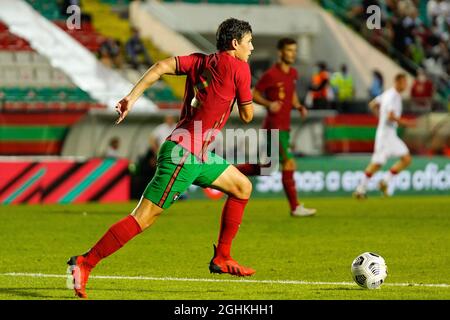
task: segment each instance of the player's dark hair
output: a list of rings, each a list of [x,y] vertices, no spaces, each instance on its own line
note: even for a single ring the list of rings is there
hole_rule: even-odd
[[[396,82],[402,79],[406,78],[406,74],[404,73],[399,73],[397,74],[396,74],[395,78],[395,82]]]
[[[229,18],[221,23],[218,28],[216,34],[216,48],[220,51],[225,51],[231,49],[231,44],[233,39],[236,39],[239,43],[247,33],[252,33],[252,29],[249,23],[245,21],[240,20],[233,18]]]
[[[282,50],[285,46],[293,44],[297,44],[297,41],[294,39],[293,38],[285,37],[286,38],[281,38],[277,43],[277,48],[278,50]]]
[[[320,61],[318,62],[316,63],[318,64],[316,64],[320,71],[325,71],[327,70],[327,66],[326,62]]]

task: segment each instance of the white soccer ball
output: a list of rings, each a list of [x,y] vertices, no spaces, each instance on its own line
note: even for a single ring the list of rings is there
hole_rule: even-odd
[[[387,267],[384,259],[379,255],[375,253],[369,252],[365,252],[356,257],[352,263],[351,267],[351,271],[353,279],[358,285],[364,288],[370,289],[374,289],[378,288],[382,285],[385,280],[387,276]]]

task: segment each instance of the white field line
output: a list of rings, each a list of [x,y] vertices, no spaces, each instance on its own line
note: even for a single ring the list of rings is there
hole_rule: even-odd
[[[90,278],[99,279],[126,280],[136,280],[159,281],[197,282],[211,282],[234,283],[245,283],[268,284],[281,284],[304,285],[338,285],[353,286],[357,284],[350,282],[316,282],[296,280],[258,280],[244,279],[240,280],[226,279],[216,279],[194,278],[157,277],[139,276],[104,276],[98,275],[96,276],[90,276]],[[23,277],[46,278],[67,278],[67,275],[48,274],[36,273],[0,273],[0,276],[13,277]],[[421,287],[437,287],[450,288],[450,284],[435,284],[413,283],[385,283],[384,286],[410,287],[414,286]]]

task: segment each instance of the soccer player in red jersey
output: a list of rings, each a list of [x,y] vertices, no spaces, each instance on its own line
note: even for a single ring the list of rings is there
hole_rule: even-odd
[[[162,212],[173,204],[178,198],[191,184],[218,189],[226,193],[228,197],[223,208],[217,248],[214,245],[214,254],[209,265],[210,273],[227,273],[238,276],[252,276],[256,270],[239,265],[231,256],[231,245],[241,223],[244,210],[250,196],[252,188],[251,182],[235,167],[219,156],[206,149],[214,135],[225,125],[236,99],[240,118],[245,124],[253,119],[250,67],[247,62],[253,49],[252,40],[252,29],[248,22],[230,18],[221,23],[216,34],[218,53],[207,55],[197,53],[186,56],[171,57],[154,64],[137,83],[128,95],[119,102],[116,107],[119,117],[116,123],[123,121],[138,98],[164,74],[187,75],[184,100],[181,116],[176,128],[160,148],[156,173],[144,192],[137,206],[132,213],[112,226],[94,246],[85,254],[71,257],[68,262],[76,296],[87,299],[86,286],[90,272],[100,261],[118,250],[135,236],[152,225]]]
[[[279,58],[277,63],[264,73],[253,91],[254,101],[263,106],[267,109],[267,115],[264,121],[263,128],[268,130],[279,129],[279,154],[282,171],[282,184],[290,206],[291,216],[295,217],[304,216],[310,216],[316,214],[316,209],[307,208],[298,201],[294,177],[294,173],[296,169],[296,164],[293,156],[290,150],[290,133],[291,112],[292,108],[297,109],[303,118],[307,116],[308,110],[300,102],[296,90],[296,83],[298,76],[297,70],[291,66],[296,62],[297,50],[297,44],[295,40],[290,38],[283,38],[278,41],[277,45]],[[261,175],[261,166],[257,164],[243,164],[237,166],[240,171],[248,176],[257,175]]]

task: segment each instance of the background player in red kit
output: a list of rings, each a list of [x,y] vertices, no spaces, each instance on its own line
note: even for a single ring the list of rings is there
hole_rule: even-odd
[[[300,102],[296,90],[296,83],[298,76],[297,70],[291,66],[296,62],[297,50],[297,44],[295,40],[290,38],[283,38],[278,41],[277,47],[279,56],[278,62],[263,74],[253,91],[254,101],[267,108],[267,115],[264,121],[263,129],[279,129],[279,154],[282,171],[282,184],[290,206],[291,216],[310,216],[316,214],[316,209],[311,209],[304,207],[304,205],[298,201],[294,177],[294,173],[296,169],[296,164],[290,149],[290,132],[291,112],[292,108],[298,109],[302,117],[306,117],[308,112],[306,108]],[[260,165],[256,164],[243,164],[236,167],[247,176],[254,175],[261,175],[261,170]]]
[[[151,67],[138,82],[129,94],[117,104],[116,109],[119,115],[117,123],[122,121],[145,90],[153,84],[164,74],[187,75],[184,102],[179,123],[176,128],[159,149],[156,174],[144,192],[137,206],[132,213],[112,226],[106,233],[86,254],[72,257],[68,261],[76,295],[86,299],[86,284],[90,273],[97,263],[119,249],[135,236],[152,225],[161,213],[177,200],[179,196],[192,184],[218,189],[226,193],[228,197],[223,209],[217,249],[214,245],[214,255],[210,262],[209,269],[211,273],[227,273],[238,276],[249,276],[255,273],[253,269],[242,266],[232,259],[230,254],[231,244],[239,228],[245,207],[252,190],[251,182],[237,169],[219,156],[206,150],[215,132],[225,125],[236,99],[238,104],[240,118],[246,123],[252,120],[253,112],[250,69],[247,62],[253,48],[251,26],[246,22],[231,18],[224,21],[219,27],[216,34],[218,53],[207,55],[198,53],[187,56],[172,57],[158,62]]]

